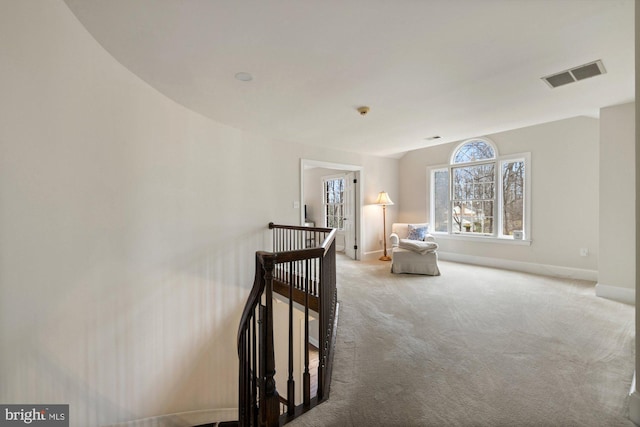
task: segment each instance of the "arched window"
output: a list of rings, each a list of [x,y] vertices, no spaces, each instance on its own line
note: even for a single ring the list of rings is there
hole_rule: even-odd
[[[457,164],[483,160],[494,159],[496,158],[496,151],[492,145],[486,140],[480,139],[476,139],[465,142],[455,150],[451,163]]]
[[[474,138],[459,145],[453,152],[449,166],[431,169],[431,190],[430,194],[431,222],[434,232],[462,235],[520,239],[529,234],[526,211],[526,188],[529,158],[529,153],[512,156],[499,157],[496,146],[486,138]]]

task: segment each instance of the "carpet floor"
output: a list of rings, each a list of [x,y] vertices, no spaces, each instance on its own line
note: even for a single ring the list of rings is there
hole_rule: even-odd
[[[634,307],[594,296],[594,282],[554,278],[448,262],[440,261],[441,277],[390,274],[390,264],[378,261],[355,262],[341,256],[338,261],[338,295],[340,310],[332,382],[329,400],[287,425],[303,426],[635,426],[628,418],[628,397],[634,370]]]

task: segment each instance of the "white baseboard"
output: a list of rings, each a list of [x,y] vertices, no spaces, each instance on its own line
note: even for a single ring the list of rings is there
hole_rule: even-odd
[[[190,427],[198,425],[226,421],[233,421],[238,419],[238,408],[225,408],[223,409],[215,409],[192,411],[146,418],[122,423],[114,424],[105,427]]]
[[[494,258],[469,255],[438,251],[438,259],[450,261],[518,271],[548,276],[593,281],[598,281],[598,271],[592,270],[525,262]],[[635,305],[635,289],[626,288],[598,283],[595,289],[596,296],[613,300],[624,303]],[[368,252],[364,254],[364,261],[376,260],[382,255],[383,250]]]
[[[536,274],[549,276],[593,281],[597,281],[598,273],[596,270],[591,270],[524,262],[495,258],[475,256],[445,252],[438,252],[439,259],[450,261],[479,265]]]
[[[599,282],[596,286],[596,294],[597,296],[621,302],[628,304],[635,305],[635,298],[636,294],[635,289],[626,288],[614,286],[606,285]]]
[[[362,260],[365,261],[371,261],[378,260],[383,254],[383,250],[375,250],[377,251],[365,252],[363,255]],[[391,252],[392,251],[387,250],[389,256]]]

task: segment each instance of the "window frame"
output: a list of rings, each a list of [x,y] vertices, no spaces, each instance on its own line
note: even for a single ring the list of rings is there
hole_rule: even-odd
[[[448,164],[444,164],[427,167],[428,192],[427,199],[429,206],[429,219],[431,226],[431,232],[439,238],[476,241],[487,241],[503,243],[527,245],[531,245],[531,152],[517,153],[506,155],[500,155],[494,143],[486,138],[471,138],[456,146],[451,155]],[[453,170],[460,167],[486,164],[494,163],[494,217],[493,234],[467,233],[454,231],[452,218],[453,214],[453,191],[454,187]],[[512,235],[504,235],[504,223],[503,168],[505,164],[513,161],[524,161],[523,224],[523,239],[514,239]],[[447,231],[436,231],[435,174],[443,171],[447,172],[448,178]],[[467,143],[480,140],[486,143],[494,149],[494,158],[460,163],[454,163],[455,154]]]
[[[451,164],[449,170],[449,216],[453,217],[454,202],[459,199],[454,199],[455,179],[454,181],[455,170],[470,167],[489,165],[493,165],[494,169],[493,174],[493,198],[489,200],[487,199],[473,199],[475,203],[492,202],[494,207],[491,217],[494,218],[494,223],[492,228],[495,230],[497,224],[495,210],[495,206],[499,204],[498,194],[496,194],[499,190],[496,182],[498,178],[496,170],[496,157],[489,159],[476,161]],[[448,227],[451,234],[460,234],[463,232],[453,230],[453,222],[450,221],[450,227]],[[494,230],[492,233],[479,233],[473,232],[473,235],[486,236],[493,236],[496,234]]]
[[[344,211],[345,207],[344,196],[344,189],[346,185],[346,174],[339,174],[335,175],[324,176],[321,178],[322,184],[322,197],[323,221],[324,227],[331,228],[335,228],[339,231],[344,231]],[[335,180],[342,180],[343,182],[342,203],[328,203],[326,197],[327,196],[326,189],[326,182]],[[340,221],[342,227],[339,228],[335,227],[331,227],[328,225],[327,206],[341,206],[342,218]],[[333,215],[335,217],[337,216]]]

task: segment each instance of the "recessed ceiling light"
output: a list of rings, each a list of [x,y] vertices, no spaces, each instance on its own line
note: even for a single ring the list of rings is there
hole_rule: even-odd
[[[235,78],[238,80],[245,82],[247,82],[253,80],[253,76],[249,73],[245,72],[239,72],[235,74]]]
[[[423,138],[428,141],[436,140],[441,138],[441,136],[435,135],[437,136],[434,136]]]

